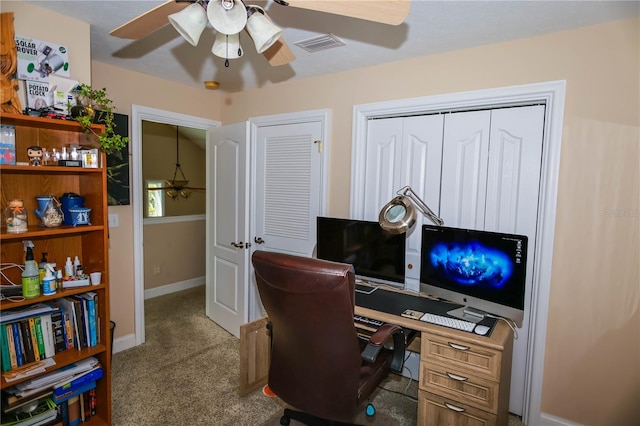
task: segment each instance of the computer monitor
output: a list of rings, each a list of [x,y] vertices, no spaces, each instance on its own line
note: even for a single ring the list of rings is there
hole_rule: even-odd
[[[520,325],[524,316],[525,283],[527,260],[527,236],[467,229],[427,225],[422,226],[421,265],[420,279],[421,291],[463,305],[461,308],[448,312],[449,315],[473,322],[479,322],[487,313],[511,319]]]
[[[377,222],[326,217],[317,217],[317,239],[316,256],[320,259],[352,264],[357,278],[378,283],[383,283],[403,287],[405,278],[405,234],[392,234],[383,230]]]

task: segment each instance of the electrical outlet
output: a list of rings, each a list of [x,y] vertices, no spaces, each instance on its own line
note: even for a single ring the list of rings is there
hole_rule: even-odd
[[[160,273],[160,265],[154,265],[154,267],[153,271],[154,275],[159,275]]]

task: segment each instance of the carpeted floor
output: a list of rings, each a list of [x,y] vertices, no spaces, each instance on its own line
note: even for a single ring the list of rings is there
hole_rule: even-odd
[[[278,426],[283,404],[279,399],[265,396],[260,390],[244,397],[238,397],[239,370],[239,340],[211,321],[205,314],[205,289],[204,286],[147,300],[145,304],[146,344],[115,354],[112,361],[112,402],[114,426],[227,425],[249,426],[253,425]],[[412,426],[416,424],[417,402],[417,383],[393,374],[374,395],[373,401],[378,414],[368,419],[363,413],[356,419],[362,425],[387,425]],[[512,416],[509,426],[522,426],[516,417]],[[292,420],[291,426],[300,425]]]

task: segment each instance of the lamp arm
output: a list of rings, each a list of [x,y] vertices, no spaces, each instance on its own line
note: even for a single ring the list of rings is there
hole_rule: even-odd
[[[444,220],[435,214],[419,196],[415,192],[410,186],[406,186],[397,192],[399,195],[403,195],[409,198],[415,205],[420,212],[435,224],[439,226],[444,225]]]

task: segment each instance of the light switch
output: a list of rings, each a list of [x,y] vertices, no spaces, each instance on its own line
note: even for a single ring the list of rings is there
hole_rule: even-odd
[[[119,226],[119,214],[108,214],[108,225],[110,228],[114,228]]]

